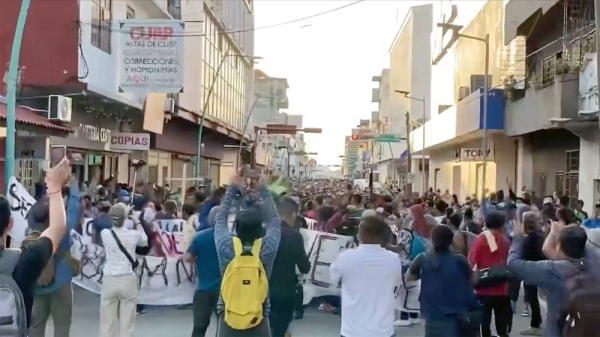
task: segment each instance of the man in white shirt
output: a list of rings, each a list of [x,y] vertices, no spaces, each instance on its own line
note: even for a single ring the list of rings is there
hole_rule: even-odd
[[[330,268],[331,280],[334,285],[341,283],[342,322],[340,334],[344,337],[391,337],[395,335],[394,321],[395,295],[396,287],[401,283],[402,275],[402,266],[398,255],[383,248],[386,222],[376,217],[367,217],[362,219],[359,229],[359,236],[360,244],[358,248],[347,250],[338,256]]]

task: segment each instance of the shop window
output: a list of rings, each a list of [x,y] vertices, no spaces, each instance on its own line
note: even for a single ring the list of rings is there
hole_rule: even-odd
[[[96,47],[110,54],[111,52],[111,20],[112,0],[92,0],[91,44]]]

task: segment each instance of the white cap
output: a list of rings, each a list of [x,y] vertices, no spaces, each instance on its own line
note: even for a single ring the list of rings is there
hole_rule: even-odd
[[[372,217],[377,217],[377,212],[374,210],[368,209],[364,211],[363,212],[361,218]]]
[[[554,204],[554,202],[552,198],[548,197],[547,197],[543,199],[543,204]]]

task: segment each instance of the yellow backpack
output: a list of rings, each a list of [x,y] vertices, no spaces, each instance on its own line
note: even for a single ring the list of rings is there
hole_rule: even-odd
[[[252,250],[248,252],[244,252],[241,240],[234,236],[233,241],[235,256],[225,270],[221,287],[221,296],[224,303],[225,311],[224,321],[232,328],[238,330],[246,330],[257,326],[263,321],[263,306],[267,299],[268,293],[268,278],[265,270],[260,258],[262,243],[261,239],[256,240],[253,245]]]

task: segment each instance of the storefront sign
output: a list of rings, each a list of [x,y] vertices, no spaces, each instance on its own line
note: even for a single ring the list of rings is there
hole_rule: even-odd
[[[120,74],[118,91],[122,92],[146,94],[153,93],[182,93],[184,86],[183,74],[185,25],[184,21],[166,20],[132,20],[119,20],[119,30],[124,34],[119,34],[120,38],[119,60]]]
[[[84,137],[87,141],[106,143],[110,139],[111,131],[110,129],[103,128],[92,125],[88,125],[86,124],[80,123],[78,129],[79,133],[78,134],[79,137]]]
[[[150,146],[150,134],[146,133],[115,133],[111,135],[111,150],[119,150],[142,151],[148,151]]]
[[[483,161],[483,153],[482,149],[472,148],[462,148],[460,151],[460,161],[462,162],[479,161]],[[492,162],[493,158],[493,154],[491,149],[488,149],[487,154],[487,160]]]

